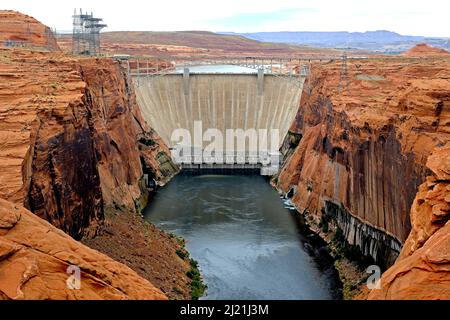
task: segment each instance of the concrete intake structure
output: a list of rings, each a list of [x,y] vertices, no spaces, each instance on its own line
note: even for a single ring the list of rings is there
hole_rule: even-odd
[[[138,100],[143,116],[150,126],[154,128],[167,144],[171,147],[176,147],[171,139],[174,130],[182,128],[190,131],[193,137],[194,121],[202,121],[204,131],[211,128],[221,130],[225,136],[226,129],[241,129],[245,131],[249,129],[265,129],[269,132],[273,129],[278,129],[280,134],[279,144],[281,144],[289,129],[298,111],[304,81],[304,77],[284,77],[266,74],[261,69],[257,74],[201,73],[191,75],[187,69],[183,74],[167,74],[163,76],[147,76],[133,77]],[[269,148],[272,141],[267,141]]]

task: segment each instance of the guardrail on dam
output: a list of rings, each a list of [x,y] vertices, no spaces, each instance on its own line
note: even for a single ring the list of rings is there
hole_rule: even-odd
[[[278,129],[281,143],[294,119],[299,107],[302,89],[305,77],[300,76],[292,77],[282,77],[265,73],[261,70],[254,74],[229,74],[203,73],[191,74],[185,70],[184,74],[173,74],[133,77],[138,101],[143,115],[148,124],[155,130],[170,147],[174,147],[171,137],[174,130],[182,128],[190,131],[193,137],[194,121],[201,121],[205,129],[214,128],[224,132],[228,129],[268,129],[266,130]]]

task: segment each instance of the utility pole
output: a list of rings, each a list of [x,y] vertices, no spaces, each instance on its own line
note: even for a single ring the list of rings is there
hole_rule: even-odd
[[[344,52],[342,58],[342,64],[340,77],[339,84],[339,94],[342,94],[344,90],[344,88],[348,93],[350,82],[349,84],[348,67],[348,58],[346,52]]]

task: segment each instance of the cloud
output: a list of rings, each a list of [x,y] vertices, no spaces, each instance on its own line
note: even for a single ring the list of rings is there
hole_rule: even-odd
[[[299,18],[302,14],[306,14],[319,11],[317,9],[311,8],[291,8],[287,9],[277,10],[271,12],[251,13],[242,13],[214,20],[207,20],[205,21],[216,29],[222,30],[228,30],[232,29],[236,30],[243,29],[248,29],[250,28],[256,30],[266,29],[268,25],[274,25],[282,21],[291,20]]]
[[[67,0],[63,1],[45,0],[1,0],[1,8],[6,9],[14,9],[31,15],[53,28],[61,30],[70,30],[72,26],[71,16],[75,7],[86,9],[101,17],[109,26],[108,30],[150,30],[154,31],[189,30],[229,31],[244,32],[269,31],[363,31],[383,29],[394,31],[404,34],[432,36],[450,36],[450,20],[447,16],[450,9],[450,2],[446,0],[339,0],[189,0],[166,0],[162,1],[152,0],[129,0],[125,2],[117,0]]]

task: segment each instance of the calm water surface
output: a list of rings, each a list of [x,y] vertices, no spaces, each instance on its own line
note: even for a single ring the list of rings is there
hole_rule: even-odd
[[[181,236],[186,239],[188,251],[198,262],[205,281],[208,286],[208,291],[204,299],[229,299],[236,300],[259,299],[288,299],[292,300],[313,299],[333,299],[331,276],[321,272],[314,260],[304,250],[304,239],[300,234],[293,216],[284,206],[278,195],[263,177],[257,176],[193,176],[179,175],[169,185],[158,192],[154,200],[145,212],[146,219],[163,229]]]

